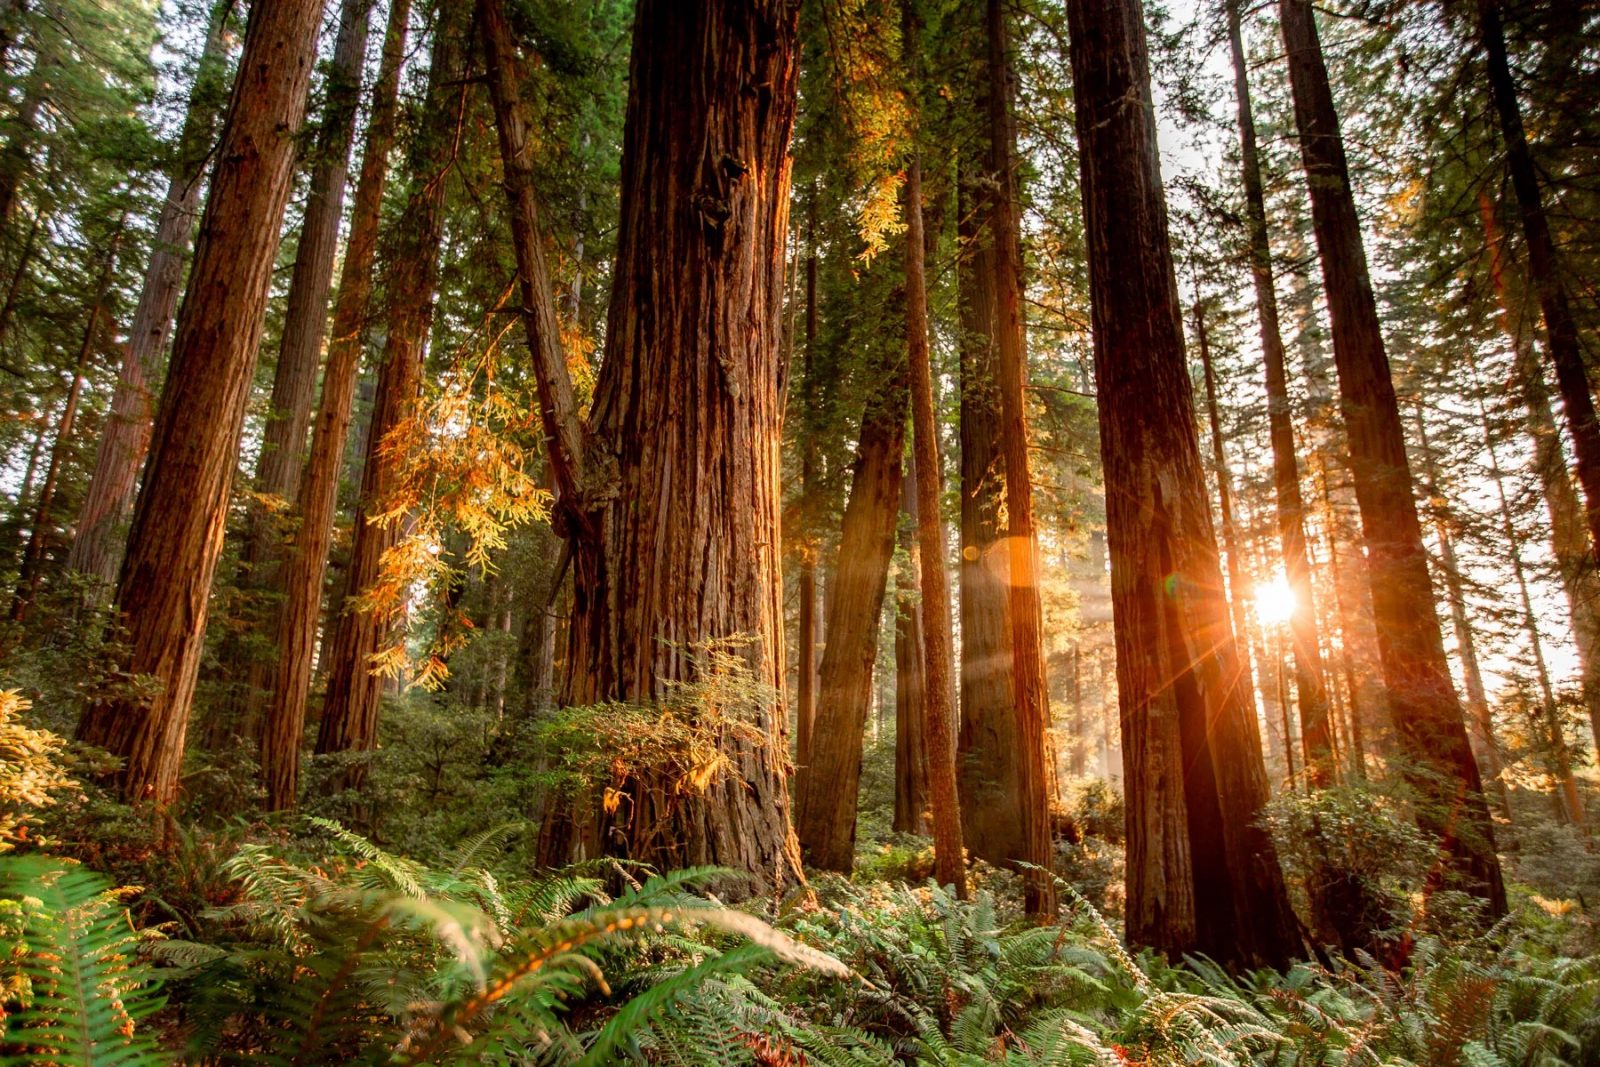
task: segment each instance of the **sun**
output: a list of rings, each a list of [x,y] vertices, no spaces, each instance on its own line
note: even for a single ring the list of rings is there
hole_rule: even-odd
[[[1257,583],[1255,593],[1257,616],[1264,625],[1278,625],[1288,622],[1296,610],[1297,600],[1294,590],[1283,576],[1279,575],[1270,581]]]

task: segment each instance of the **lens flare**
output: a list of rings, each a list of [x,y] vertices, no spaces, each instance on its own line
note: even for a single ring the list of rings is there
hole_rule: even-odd
[[[1258,583],[1255,588],[1256,609],[1258,617],[1264,625],[1278,625],[1288,622],[1296,611],[1297,599],[1293,589],[1281,574],[1270,581]]]

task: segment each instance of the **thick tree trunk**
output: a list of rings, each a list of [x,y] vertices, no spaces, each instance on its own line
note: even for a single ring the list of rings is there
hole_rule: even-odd
[[[1600,419],[1596,413],[1590,379],[1545,212],[1536,166],[1527,140],[1510,65],[1500,12],[1502,0],[1478,0],[1480,44],[1484,50],[1489,84],[1507,154],[1507,165],[1520,212],[1526,246],[1529,282],[1544,317],[1546,346],[1554,369],[1575,454],[1578,479],[1583,488],[1591,556],[1600,548]]]
[[[176,799],[191,701],[203,642],[211,580],[224,533],[229,495],[294,157],[293,133],[301,125],[315,52],[321,0],[284,0],[253,8],[187,293],[177,326],[171,367],[154,431],[149,473],[138,500],[116,599],[117,611],[128,631],[127,674],[151,676],[160,686],[150,697],[125,696],[91,705],[79,725],[78,739],[105,748],[125,761],[117,775],[123,796],[165,807]]]
[[[225,31],[235,0],[218,0],[213,9],[165,195],[158,215],[148,263],[86,493],[80,507],[68,567],[98,582],[108,592],[116,581],[125,541],[122,534],[130,516],[141,469],[146,459],[156,409],[152,389],[161,372],[167,342],[182,287],[183,270],[228,83],[228,45]]]
[[[914,457],[908,465],[903,480],[899,542],[905,562],[896,573],[895,698],[896,741],[895,758],[895,801],[892,828],[897,832],[926,836],[931,832],[929,816],[928,756],[925,734],[927,696],[923,638],[919,604],[921,592],[916,490]]]
[[[338,490],[370,306],[381,209],[388,177],[388,159],[396,135],[397,91],[405,50],[411,0],[392,0],[355,194],[311,450],[296,493],[295,513],[299,523],[284,550],[281,575],[282,595],[272,629],[277,656],[269,686],[262,735],[261,761],[270,811],[293,807],[298,796],[300,756],[328,558],[333,533]],[[433,100],[431,129],[419,136],[412,163],[413,199],[427,201],[442,169],[451,94],[442,88]],[[395,253],[416,252],[404,227],[396,232]],[[418,223],[432,209],[421,203],[402,220],[402,226]],[[344,599],[341,591],[332,601],[336,611]]]
[[[573,533],[574,596],[566,700],[576,704],[611,699],[647,704],[662,695],[662,685],[692,680],[694,647],[740,640],[754,677],[774,694],[749,723],[757,736],[729,732],[717,741],[733,772],[711,781],[703,792],[675,795],[664,780],[630,781],[615,815],[597,814],[603,848],[667,869],[713,863],[749,874],[744,891],[776,890],[805,884],[789,811],[780,564],[781,320],[790,175],[789,144],[796,104],[798,4],[790,0],[643,0],[636,11],[628,112],[623,144],[618,255],[592,420],[597,459],[583,465],[593,484],[610,484],[585,505],[595,537]]]
[[[1370,587],[1391,714],[1413,786],[1422,798],[1418,822],[1441,841],[1464,888],[1487,899],[1494,915],[1505,913],[1506,897],[1489,814],[1445,656],[1412,489],[1411,474],[1330,85],[1309,0],[1280,0],[1280,17],[1299,134],[1332,323],[1335,358],[1366,547]]]
[[[1240,0],[1230,0],[1226,13],[1234,69],[1250,257],[1263,352],[1276,498],[1276,516],[1286,580],[1295,597],[1290,623],[1308,783],[1314,788],[1332,783],[1335,770],[1326,685],[1316,607],[1307,552],[1303,501],[1288,388],[1285,350],[1281,335],[1264,195],[1240,24]]]
[[[355,601],[380,578],[383,555],[403,536],[401,522],[374,523],[372,517],[390,508],[399,462],[385,450],[386,436],[413,415],[422,380],[423,362],[431,328],[444,222],[445,175],[453,154],[455,133],[466,105],[463,77],[472,7],[466,0],[442,0],[436,22],[424,127],[413,150],[413,183],[403,218],[397,224],[385,256],[388,265],[386,335],[368,436],[345,601],[339,609],[316,753],[366,753],[375,750],[384,679],[373,673],[371,660],[392,640],[401,609],[398,604],[359,606]],[[354,761],[334,785],[359,790],[365,779],[366,765]]]
[[[1223,961],[1282,965],[1298,946],[1297,927],[1271,839],[1257,821],[1268,796],[1257,726],[1243,683],[1204,486],[1158,160],[1142,5],[1136,0],[1108,3],[1073,0],[1068,6],[1093,310],[1096,377],[1105,475],[1124,755],[1128,842],[1127,931],[1129,939],[1174,955],[1197,948]]]
[[[1010,615],[1012,631],[1014,705],[1017,718],[1018,814],[1024,845],[1023,860],[1034,866],[1025,875],[1025,909],[1032,918],[1053,918],[1056,910],[1052,865],[1047,759],[1050,714],[1043,648],[1043,624],[1038,577],[1026,408],[1027,364],[1022,284],[1021,221],[1016,189],[1015,129],[1007,20],[1003,0],[988,0],[989,118],[991,169],[996,185],[993,221],[997,340],[996,375],[1000,389],[1001,442],[1006,472],[1007,531]]]
[[[1005,462],[1000,447],[1001,409],[996,373],[997,341],[992,195],[985,180],[962,181],[958,226],[964,253],[959,267],[961,334],[960,352],[961,538],[960,588],[961,652],[961,710],[958,746],[958,774],[964,835],[972,853],[994,864],[1027,858],[1022,822],[1017,816],[1020,794],[1016,712],[1009,593],[1010,564],[1003,520],[1006,499]]]
[[[876,344],[876,365],[867,380],[876,384],[864,410],[850,495],[844,513],[837,558],[830,585],[816,714],[805,772],[808,781],[796,814],[796,832],[809,864],[827,870],[852,870],[863,736],[871,701],[879,622],[893,547],[902,480],[901,466],[909,392],[905,350],[891,339]]]
[[[926,724],[923,732],[928,761],[928,779],[935,845],[935,877],[940,885],[951,886],[958,897],[965,899],[968,889],[955,766],[955,724],[953,654],[950,595],[945,563],[946,543],[942,513],[943,469],[934,404],[924,262],[924,236],[920,158],[912,155],[905,187],[908,374],[913,427],[913,446],[921,584],[920,613],[923,637]]]

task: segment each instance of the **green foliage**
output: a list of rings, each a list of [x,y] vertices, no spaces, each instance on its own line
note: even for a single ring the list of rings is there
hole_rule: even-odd
[[[123,897],[138,890],[112,889],[104,877],[75,864],[38,857],[7,857],[0,861],[0,942],[11,950],[0,974],[0,987],[6,1002],[3,1048],[7,1063],[103,1066],[165,1063],[152,1032],[140,1024],[161,1005],[152,969],[135,959],[139,938],[127,916]]]

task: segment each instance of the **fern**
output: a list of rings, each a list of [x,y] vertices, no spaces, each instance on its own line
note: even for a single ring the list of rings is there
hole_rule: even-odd
[[[0,894],[14,906],[16,944],[12,960],[24,991],[19,1009],[5,1019],[6,1063],[110,1067],[167,1062],[150,1034],[138,1025],[162,1005],[152,971],[136,959],[137,939],[121,901],[126,891],[112,889],[104,877],[73,864],[35,857],[0,858]]]

